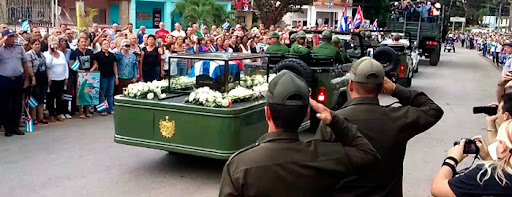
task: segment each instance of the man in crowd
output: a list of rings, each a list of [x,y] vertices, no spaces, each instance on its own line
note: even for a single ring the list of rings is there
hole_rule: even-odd
[[[18,127],[22,111],[22,94],[23,88],[29,87],[29,79],[35,81],[34,73],[27,63],[28,60],[25,51],[22,46],[15,44],[15,33],[7,28],[2,31],[2,40],[3,44],[0,48],[0,123],[5,129],[5,136],[20,135],[24,135],[24,132],[20,131]]]
[[[92,50],[87,48],[87,38],[83,37],[78,37],[78,48],[71,53],[69,63],[70,67],[75,61],[79,61],[80,65],[77,71],[73,71],[70,69],[69,81],[71,81],[72,89],[74,89],[76,93],[77,83],[76,79],[77,73],[81,73],[85,72],[94,71],[97,69],[97,64],[94,64],[94,55]],[[88,106],[77,106],[76,94],[75,95],[74,93],[72,100],[72,112],[79,111],[79,118],[83,119],[87,117],[91,117],[88,111]]]
[[[119,29],[119,25],[116,23],[115,22],[112,26],[112,30],[111,35],[112,40],[114,40],[117,32]]]
[[[508,53],[508,56],[502,70],[502,74],[509,72],[512,68],[512,42],[509,42],[505,44],[505,50],[507,55]]]
[[[121,30],[124,31],[125,31],[129,34],[133,34],[133,24],[132,23],[128,23],[128,25]]]
[[[192,25],[192,33],[195,34],[200,37],[203,37],[202,33],[199,31],[199,28],[197,24],[195,23],[193,24]]]
[[[292,46],[290,53],[300,54],[303,55],[307,55],[311,53],[310,48],[309,50],[305,44],[306,34],[304,31],[301,31],[297,33],[296,37],[296,41]]]
[[[289,71],[283,70],[269,83],[269,89],[266,96],[267,100],[265,111],[266,120],[268,124],[268,133],[259,138],[256,144],[234,154],[225,165],[222,176],[219,196],[334,196],[336,186],[344,179],[352,174],[356,174],[377,161],[379,157],[373,148],[364,137],[360,135],[356,126],[348,124],[344,119],[336,115],[326,107],[310,99],[309,87],[302,78]],[[318,141],[314,140],[305,142],[300,141],[297,133],[300,126],[309,113],[310,106],[317,112],[316,116],[320,119],[332,130],[338,141],[334,142]]]
[[[343,192],[343,196],[387,196],[392,197],[403,196],[402,180],[403,172],[403,160],[405,155],[407,143],[411,138],[425,131],[437,123],[443,115],[443,110],[424,93],[408,89],[395,84],[385,77],[383,66],[371,57],[364,57],[354,63],[350,72],[350,79],[348,87],[351,99],[336,113],[352,124],[357,125],[361,133],[373,145],[380,155],[381,159],[376,165],[360,174],[345,181],[339,190]],[[402,106],[397,107],[380,106],[378,96],[380,92],[396,97]],[[336,139],[322,122],[317,133],[317,138],[329,140]]]
[[[65,32],[68,42],[68,48],[72,50],[75,50],[77,47],[77,40],[74,39],[74,32],[73,30],[68,28],[68,30],[67,28]]]
[[[40,33],[40,28],[36,27],[33,27],[31,31],[31,38],[34,39],[40,40],[41,50],[39,51],[43,52],[48,51],[48,43],[42,39],[41,32]]]
[[[177,24],[176,22],[174,26],[175,28],[175,29],[172,33],[171,31],[171,35],[177,38],[177,37],[181,37],[185,38],[186,36],[185,30],[184,32],[182,29],[182,27],[180,23],[178,21]]]
[[[146,34],[145,31],[146,31],[146,27],[144,26],[140,26],[139,30],[138,31],[138,41],[140,46],[143,42],[143,39]]]
[[[346,54],[342,54],[339,48],[334,47],[332,43],[331,44],[332,38],[332,33],[328,30],[326,30],[322,32],[321,36],[323,43],[317,46],[313,49],[313,54],[324,55],[333,57],[335,62],[340,64],[351,63],[351,61]]]
[[[279,42],[279,37],[280,37],[278,33],[274,31],[273,31],[269,33],[269,39],[270,37],[269,44],[271,44],[267,47],[266,52],[271,53],[280,53],[282,54],[287,53],[289,52],[289,48]]]
[[[101,33],[97,23],[93,23],[92,28],[92,32],[89,33],[89,38],[91,43],[93,42],[97,35],[99,35]]]
[[[56,38],[64,33],[63,32],[61,29],[61,28],[54,28],[52,34],[53,37]]]
[[[157,36],[157,38],[161,38],[163,43],[166,44],[165,39],[168,34],[171,34],[165,29],[165,25],[164,22],[160,22],[159,25],[159,31],[158,29],[155,33],[155,36]]]

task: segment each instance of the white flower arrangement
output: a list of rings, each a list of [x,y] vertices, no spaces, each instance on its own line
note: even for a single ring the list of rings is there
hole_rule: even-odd
[[[141,99],[142,98],[146,98],[151,100],[154,99],[163,99],[167,95],[161,92],[167,90],[168,86],[168,80],[155,81],[150,82],[140,82],[128,85],[123,94],[128,97]],[[195,78],[189,78],[185,76],[176,77],[171,79],[171,89],[180,89],[192,87],[195,85]]]
[[[266,77],[261,76],[263,75],[258,75],[248,76],[242,75],[241,78],[240,82],[240,86],[248,89],[252,89],[253,87],[261,85],[266,83]],[[273,79],[276,75],[277,74],[270,74],[269,77],[269,81]]]
[[[209,107],[222,108],[226,108],[231,106],[231,101],[222,94],[220,92],[213,90],[208,87],[203,87],[197,89],[190,94],[186,99],[185,97],[185,102],[201,105]]]

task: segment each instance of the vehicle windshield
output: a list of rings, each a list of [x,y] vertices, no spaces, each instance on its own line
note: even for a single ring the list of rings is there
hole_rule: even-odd
[[[359,43],[359,41],[360,37],[356,35],[358,34],[352,33],[347,33],[333,32],[333,38],[336,37],[340,39],[341,45],[340,50],[343,52],[347,53],[348,56],[352,58],[360,58],[362,49]],[[322,42],[321,36],[321,32],[310,32],[305,34],[307,35],[306,45],[312,48],[313,48],[318,45]]]

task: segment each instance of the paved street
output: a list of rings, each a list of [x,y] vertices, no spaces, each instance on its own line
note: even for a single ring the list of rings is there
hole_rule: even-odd
[[[35,132],[22,136],[15,136],[8,138],[0,135],[0,196],[155,196],[217,196],[221,173],[224,162],[216,160],[186,156],[177,156],[161,151],[115,144],[113,140],[114,128],[113,117],[101,117],[97,116],[89,120],[74,119],[48,126],[37,126]],[[405,161],[404,180],[405,196],[430,196],[429,188],[432,178],[440,167],[446,151],[458,138],[486,134],[483,115],[472,115],[472,106],[485,105],[495,100],[494,94],[499,72],[491,63],[476,52],[458,48],[456,53],[442,53],[440,64],[436,67],[428,66],[428,61],[422,61],[419,73],[414,77],[412,88],[426,92],[431,98],[443,108],[445,115],[439,123],[427,132],[416,137],[409,142]],[[387,104],[393,101],[389,98],[383,98],[382,103]],[[472,159],[468,157],[462,166],[468,165]]]

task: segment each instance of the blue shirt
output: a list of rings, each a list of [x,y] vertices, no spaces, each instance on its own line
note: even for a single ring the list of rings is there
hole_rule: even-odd
[[[28,60],[26,53],[23,47],[19,45],[15,44],[15,45],[10,48],[9,48],[4,45],[0,46],[0,74],[1,76],[12,77],[16,77],[21,76],[24,72],[23,64],[21,63],[26,63]]]
[[[503,67],[502,74],[504,74],[509,71],[511,70],[512,64],[512,56],[509,55],[507,58],[505,65]]]
[[[431,5],[426,5],[418,8],[414,8],[419,12],[421,12],[422,18],[427,18],[429,15],[429,11],[431,7]]]
[[[120,51],[115,54],[116,58],[118,74],[118,77],[122,79],[137,79],[139,69],[137,64],[136,57],[133,53],[129,53],[128,59],[123,51]]]
[[[139,45],[143,43],[143,37],[142,33],[139,33],[138,36],[138,43]]]

